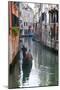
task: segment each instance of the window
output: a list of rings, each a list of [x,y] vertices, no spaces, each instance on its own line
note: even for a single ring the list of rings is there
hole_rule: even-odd
[[[12,26],[19,26],[19,20],[17,16],[16,18],[16,16],[12,14]]]
[[[27,23],[26,21],[26,25],[27,27]]]
[[[25,23],[24,21],[24,25],[25,27]]]
[[[50,23],[54,23],[58,22],[58,11],[56,9],[54,12],[50,11],[49,15],[50,19],[49,17],[50,21],[49,19]]]
[[[24,22],[24,26],[27,26],[27,22]]]
[[[46,16],[46,15],[45,11],[43,14],[42,12],[42,21],[44,21]]]

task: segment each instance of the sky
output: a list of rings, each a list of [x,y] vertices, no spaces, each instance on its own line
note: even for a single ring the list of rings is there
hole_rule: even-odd
[[[34,11],[34,3],[28,3],[28,4]]]

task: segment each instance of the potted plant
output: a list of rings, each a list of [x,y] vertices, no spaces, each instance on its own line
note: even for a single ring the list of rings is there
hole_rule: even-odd
[[[19,31],[19,30],[16,26],[12,28],[12,32],[13,36],[17,36]]]

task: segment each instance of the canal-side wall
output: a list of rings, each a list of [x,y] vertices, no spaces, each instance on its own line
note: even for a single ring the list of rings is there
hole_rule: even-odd
[[[9,42],[8,49],[8,59],[9,59],[8,63],[11,64],[14,60],[15,57],[19,51],[19,34],[20,36],[19,30],[17,34],[18,35],[13,35],[13,31],[12,33],[13,27],[17,27],[18,29],[19,25],[16,20],[12,18],[14,18],[14,17],[18,20],[20,15],[18,14],[20,13],[19,9],[19,5],[16,5],[19,3],[13,2],[8,2],[8,8],[9,22],[9,34],[8,38]],[[15,20],[16,22],[12,21]]]

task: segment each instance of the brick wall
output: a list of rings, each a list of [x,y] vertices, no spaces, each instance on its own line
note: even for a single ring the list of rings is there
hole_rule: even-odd
[[[12,2],[9,2],[8,4],[8,8],[9,22],[9,38],[8,36],[9,40],[8,50],[9,60],[9,64],[11,64],[19,49],[19,32],[17,36],[13,36],[12,31],[12,14],[13,14],[17,17],[19,17],[19,11],[17,10],[19,10],[16,5]]]

